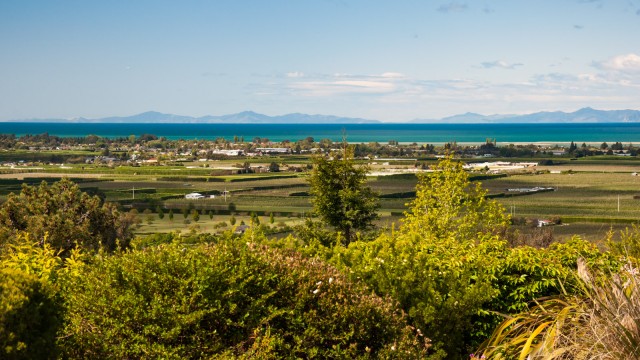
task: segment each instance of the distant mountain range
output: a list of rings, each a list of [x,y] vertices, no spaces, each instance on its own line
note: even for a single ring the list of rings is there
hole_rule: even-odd
[[[483,115],[475,113],[469,113],[451,116],[440,119],[417,119],[412,121],[412,123],[606,123],[629,122],[640,122],[640,111],[636,110],[598,110],[588,107],[569,113],[560,111],[550,112],[539,112],[522,115]]]
[[[270,116],[249,111],[229,115],[196,117],[167,114],[151,111],[131,116],[121,117],[110,117],[91,119],[84,118],[64,119],[33,119],[13,120],[23,122],[49,122],[82,123],[233,123],[256,124],[326,123],[341,124],[360,124],[383,123],[382,121],[357,118],[342,117],[327,115],[313,115],[297,113],[275,116]],[[625,122],[640,122],[640,110],[598,110],[587,107],[570,113],[560,111],[552,112],[539,112],[523,115],[485,115],[474,113],[468,113],[437,119],[416,119],[409,123],[459,123],[463,124],[470,123],[602,123]]]
[[[341,117],[326,115],[312,115],[296,113],[277,116],[270,116],[249,111],[228,115],[195,117],[161,113],[152,111],[135,115],[123,117],[110,117],[91,119],[86,118],[62,119],[40,119],[14,120],[24,122],[55,122],[78,123],[232,123],[255,124],[268,124],[277,123],[281,124],[304,123],[379,123],[379,121],[356,118]]]

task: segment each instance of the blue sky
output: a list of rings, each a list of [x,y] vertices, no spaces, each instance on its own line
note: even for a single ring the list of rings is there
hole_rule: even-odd
[[[325,114],[393,121],[437,118],[466,112],[516,114],[548,110],[573,111],[586,106],[602,109],[640,109],[640,0],[504,0],[488,1],[386,0],[258,0],[164,1],[160,0],[64,1],[1,0],[0,13],[0,120],[37,118],[126,116],[150,110],[192,116],[229,114],[249,110],[271,115],[294,113]]]

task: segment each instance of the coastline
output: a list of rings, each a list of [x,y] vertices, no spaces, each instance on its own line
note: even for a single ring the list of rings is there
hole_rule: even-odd
[[[19,136],[45,134],[61,137],[83,137],[91,135],[107,138],[126,138],[131,135],[138,136],[145,134],[151,134],[171,140],[213,140],[221,138],[230,141],[240,137],[246,142],[250,142],[257,138],[278,142],[286,140],[293,142],[312,137],[316,142],[327,138],[333,142],[341,142],[345,136],[347,142],[357,144],[377,142],[382,143],[396,142],[400,144],[410,144],[414,143],[440,145],[455,142],[462,145],[480,145],[492,140],[502,146],[509,145],[568,146],[572,141],[579,146],[583,143],[591,145],[599,145],[603,142],[611,143],[620,142],[624,144],[640,144],[640,123],[634,123],[510,124],[308,124],[187,124],[111,123],[42,123],[14,122],[2,124],[0,133]]]
[[[505,142],[497,141],[496,145],[500,147],[503,146],[507,146],[511,145],[520,146],[532,145],[544,147],[564,146],[569,147],[572,141],[553,141],[511,142]],[[584,143],[588,146],[598,146],[605,142],[608,144],[612,144],[621,141],[616,140],[588,141],[572,140],[578,146],[580,146]],[[486,143],[484,142],[455,142],[459,145],[468,146],[478,146]],[[627,145],[640,146],[640,141],[630,142],[623,141],[622,144]],[[442,146],[450,142],[430,142],[429,144],[437,146]],[[412,145],[414,142],[398,142],[399,145]],[[361,144],[361,142],[347,142],[350,144]],[[415,143],[422,144],[420,141]]]

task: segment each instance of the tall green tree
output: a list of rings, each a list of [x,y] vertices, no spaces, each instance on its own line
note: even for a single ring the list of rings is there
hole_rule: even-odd
[[[418,175],[419,180],[416,189],[416,197],[410,205],[410,210],[405,213],[405,219],[403,223],[403,231],[434,239],[451,238],[461,241],[467,241],[477,238],[479,234],[490,234],[504,230],[509,222],[509,218],[500,203],[486,199],[487,190],[483,189],[480,183],[471,184],[468,173],[463,169],[462,163],[448,157],[438,162],[429,173],[422,173]]]
[[[313,159],[313,169],[309,177],[310,192],[315,213],[320,216],[324,222],[333,227],[343,235],[345,246],[355,238],[355,231],[363,231],[369,229],[373,226],[373,221],[379,217],[377,211],[379,207],[378,194],[371,189],[366,183],[366,176],[369,169],[367,166],[358,166],[354,163],[353,148],[345,144],[342,153],[333,153],[332,157],[318,156]]]
[[[20,194],[13,193],[8,196],[7,201],[0,206],[0,248],[18,238],[21,233],[30,233],[30,239],[43,243],[47,242],[54,248],[66,253],[78,246],[90,250],[96,250],[101,247],[110,250],[114,250],[119,246],[126,247],[133,236],[132,229],[137,221],[137,216],[130,214],[121,214],[112,203],[103,203],[98,196],[91,196],[81,191],[78,186],[67,178],[50,185],[43,181],[40,186],[30,186],[23,184]]]
[[[533,300],[558,294],[575,286],[572,275],[576,265],[577,258],[581,256],[597,266],[614,269],[613,256],[603,255],[593,244],[577,239],[561,244],[552,244],[549,248],[539,249],[526,246],[511,249],[502,234],[510,221],[500,203],[486,197],[486,190],[471,182],[460,163],[446,157],[432,168],[433,172],[420,175],[416,198],[411,204],[399,229],[383,233],[371,242],[355,241],[345,248],[335,247],[332,261],[339,265],[355,279],[363,280],[376,294],[389,296],[398,301],[412,324],[432,340],[433,354],[448,359],[468,359],[471,352],[492,333],[494,327],[503,319],[496,314],[513,314],[526,310]]]

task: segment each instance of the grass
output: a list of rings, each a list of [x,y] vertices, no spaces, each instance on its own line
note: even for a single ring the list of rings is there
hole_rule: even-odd
[[[199,192],[208,194],[228,191],[230,195],[225,203],[223,197],[196,201],[193,206],[209,209],[226,210],[230,201],[236,205],[237,211],[246,212],[260,211],[302,214],[311,211],[310,197],[304,196],[289,196],[293,193],[304,193],[309,190],[304,174],[290,173],[265,173],[210,176],[216,167],[233,166],[241,160],[209,161],[210,168],[202,167],[190,169],[185,166],[122,166],[113,168],[88,164],[70,165],[70,169],[62,169],[58,166],[40,166],[42,170],[20,170],[2,169],[9,174],[0,174],[0,202],[8,193],[19,191],[21,182],[38,183],[46,178],[49,182],[65,176],[82,179],[81,188],[102,192],[108,201],[119,201],[126,205],[131,202],[134,188],[138,189],[135,202],[154,209],[158,204],[177,209],[189,206],[189,202],[182,198],[186,193]],[[501,178],[487,179],[481,181],[491,194],[506,194],[508,188],[541,186],[554,187],[557,191],[521,196],[496,198],[508,211],[519,217],[536,218],[549,218],[559,216],[570,225],[555,228],[556,237],[563,239],[575,233],[596,241],[611,227],[618,229],[640,219],[640,200],[633,197],[640,194],[640,177],[630,176],[640,168],[640,160],[615,158],[615,162],[606,157],[595,158],[572,160],[566,158],[558,160],[564,164],[539,168],[554,170],[574,170],[573,174],[555,174],[548,173],[510,176]],[[385,196],[381,201],[381,224],[392,220],[392,214],[397,215],[406,210],[405,204],[411,201],[410,195],[417,183],[417,177],[409,175],[370,177],[368,182],[374,190]],[[251,159],[251,164],[267,166],[272,161],[305,167],[309,157],[276,157],[264,159]],[[202,166],[199,162],[182,164]],[[177,228],[183,228],[182,224],[173,224]],[[620,200],[620,211],[618,211],[618,196]]]
[[[632,221],[640,218],[640,200],[634,199],[634,195],[639,195],[640,178],[631,176],[627,173],[606,173],[547,174],[514,176],[486,181],[482,184],[492,193],[505,193],[507,188],[540,186],[557,188],[555,192],[547,192],[530,195],[497,199],[508,209],[515,207],[515,216],[556,216],[579,217],[585,220],[591,219],[622,219],[626,221]],[[618,212],[618,196],[620,207]]]

